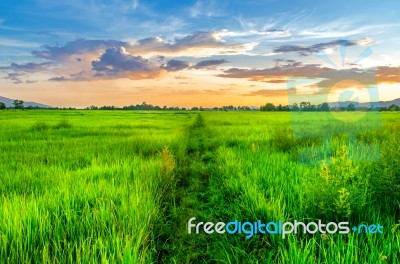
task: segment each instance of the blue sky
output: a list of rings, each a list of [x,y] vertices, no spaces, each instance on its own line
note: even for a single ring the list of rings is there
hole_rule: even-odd
[[[287,80],[295,78],[310,78],[321,83],[319,75],[327,71],[350,70],[374,68],[382,99],[389,100],[400,96],[397,86],[399,81],[400,37],[396,32],[400,32],[400,20],[397,13],[400,8],[399,1],[273,1],[145,1],[141,0],[125,1],[120,0],[58,1],[45,0],[17,1],[0,2],[0,95],[15,98],[21,98],[59,106],[76,106],[112,104],[122,105],[146,101],[161,104],[186,106],[199,105],[221,105],[227,102],[238,105],[258,105],[266,101],[281,103],[287,102]],[[368,47],[373,52],[357,65],[351,63]],[[346,64],[340,64],[340,48],[344,42],[346,51]],[[314,91],[309,91],[310,100],[324,100]],[[335,66],[320,59],[322,53],[331,58]],[[307,87],[303,87],[298,99],[305,99],[301,95],[307,94]]]

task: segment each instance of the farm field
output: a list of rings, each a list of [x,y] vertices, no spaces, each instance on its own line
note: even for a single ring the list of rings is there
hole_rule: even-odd
[[[255,112],[130,111],[70,110],[4,110],[0,115],[0,263],[400,263],[400,253],[400,113],[374,113],[364,119],[357,119],[362,113],[337,113],[336,119],[351,121],[331,123],[331,113],[303,113],[299,117],[287,112],[272,113]],[[361,224],[381,224],[384,229],[383,234],[289,234],[284,240],[280,235],[257,234],[246,240],[246,234],[188,234],[188,220],[193,217],[202,222],[255,221],[301,221],[350,222],[350,226]]]

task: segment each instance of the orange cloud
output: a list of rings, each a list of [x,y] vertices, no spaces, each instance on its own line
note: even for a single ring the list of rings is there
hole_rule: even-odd
[[[287,97],[289,93],[290,93],[294,92],[290,90],[291,91],[280,89],[281,90],[273,89],[262,89],[260,90],[252,91],[249,93],[243,95],[246,96],[256,96],[275,97],[283,97],[283,96]]]
[[[381,66],[377,68],[377,79],[379,83],[400,83],[400,66],[396,67],[385,66]]]
[[[156,70],[158,71],[146,72],[144,71],[140,72],[136,72],[128,73],[126,76],[126,78],[127,77],[132,80],[147,79],[155,79],[164,77],[167,73],[167,71],[165,70]],[[125,77],[125,76],[121,76],[121,77]]]

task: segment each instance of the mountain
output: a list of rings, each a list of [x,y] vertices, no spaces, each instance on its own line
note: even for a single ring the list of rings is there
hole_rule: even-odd
[[[24,102],[24,107],[32,106],[33,107],[50,108],[52,107],[42,104],[34,102]],[[0,96],[0,102],[4,103],[6,106],[7,107],[13,107],[13,105],[14,99],[12,99]]]
[[[399,98],[389,101],[369,102],[365,102],[361,103],[350,101],[341,102],[337,102],[329,103],[329,106],[332,107],[338,107],[342,106],[346,107],[348,105],[352,103],[357,107],[372,107],[376,108],[381,107],[388,107],[392,105],[393,104],[400,106],[400,98]]]

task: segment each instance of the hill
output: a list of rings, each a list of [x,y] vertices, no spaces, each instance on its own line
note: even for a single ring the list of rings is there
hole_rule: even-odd
[[[28,102],[24,102],[24,107],[32,106],[33,107],[47,108],[51,108],[51,106],[50,106],[35,102],[31,102],[27,101]],[[0,96],[0,102],[4,103],[6,106],[7,107],[13,107],[13,103],[14,99],[12,99],[5,97]]]

